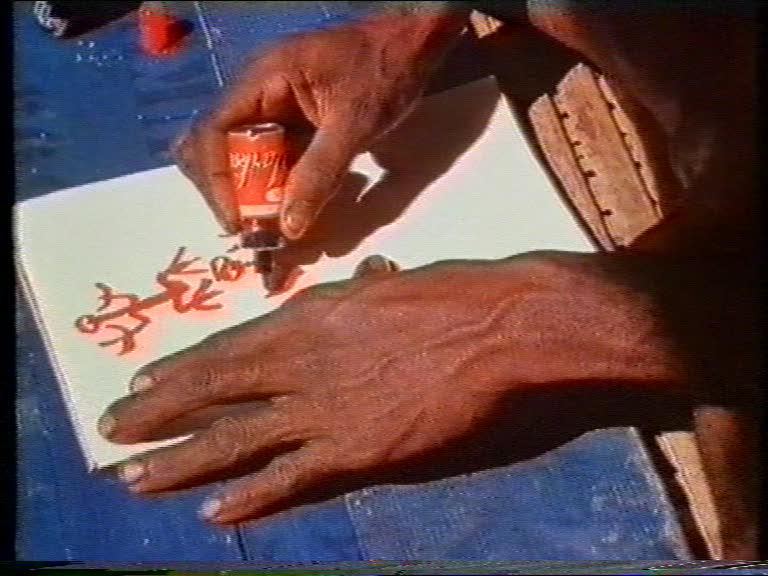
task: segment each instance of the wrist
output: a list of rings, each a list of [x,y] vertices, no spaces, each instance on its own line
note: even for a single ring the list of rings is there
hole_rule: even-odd
[[[360,27],[373,37],[382,39],[389,43],[396,43],[398,52],[410,54],[411,58],[418,62],[431,63],[436,61],[451,48],[466,27],[471,10],[461,2],[385,2],[386,8],[360,22]]]
[[[467,19],[472,9],[470,2],[456,1],[389,1],[381,4],[384,8],[378,13],[403,16],[422,15],[429,15],[439,18],[450,18],[455,17]]]
[[[554,254],[532,258],[530,263],[511,262],[500,265],[494,284],[498,294],[503,294],[493,309],[506,311],[499,315],[495,329],[484,336],[479,344],[478,368],[487,374],[486,382],[491,389],[501,392],[561,386],[568,383],[609,382],[633,382],[649,388],[682,390],[688,378],[687,369],[660,314],[652,292],[641,289],[611,262],[603,269],[603,259],[594,255]]]

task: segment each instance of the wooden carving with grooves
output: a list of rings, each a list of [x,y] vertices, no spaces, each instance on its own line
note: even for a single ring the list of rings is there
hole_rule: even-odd
[[[583,63],[572,69],[560,83],[554,97],[545,94],[535,101],[528,111],[539,145],[563,191],[595,240],[603,250],[612,251],[629,245],[643,233],[663,219],[660,185],[633,125],[617,101],[607,79],[597,75]],[[692,516],[712,558],[720,557],[722,546],[719,530],[719,522],[710,488],[707,482],[694,435],[690,430],[662,432],[655,439],[674,470],[675,477],[688,500]]]
[[[676,192],[660,172],[664,168],[652,164],[636,127],[618,101],[608,81],[583,63],[572,67],[559,83],[553,95],[542,94],[527,110],[538,143],[548,167],[559,184],[562,195],[570,201],[573,210],[595,242],[602,250],[612,251],[628,246],[648,229],[656,225],[674,209]],[[706,479],[695,436],[690,430],[665,431],[656,437],[656,442],[674,471],[675,479],[688,500],[689,508],[711,558],[721,558],[722,542],[718,518],[711,489]],[[472,16],[472,27],[480,39],[496,32],[503,24],[494,18],[474,12]]]

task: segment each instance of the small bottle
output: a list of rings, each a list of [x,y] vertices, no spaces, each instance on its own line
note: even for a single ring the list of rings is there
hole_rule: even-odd
[[[280,232],[279,223],[280,208],[283,197],[283,190],[289,170],[289,161],[284,129],[277,123],[262,123],[244,126],[229,132],[228,139],[230,171],[241,220],[241,246],[254,249],[254,266],[264,275],[266,284],[269,276],[274,272],[274,262],[273,251],[283,247],[285,242]]]

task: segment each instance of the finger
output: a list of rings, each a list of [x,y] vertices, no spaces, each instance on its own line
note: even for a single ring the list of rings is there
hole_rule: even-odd
[[[284,501],[288,501],[301,492],[310,488],[327,478],[332,470],[327,461],[315,447],[305,446],[299,450],[277,457],[261,471],[229,483],[219,495],[214,496],[203,503],[200,513],[203,518],[216,523],[229,523],[255,518],[267,510]]]
[[[254,87],[253,82],[242,82],[232,89],[216,111],[207,120],[197,123],[190,132],[180,138],[172,148],[176,162],[182,172],[196,185],[220,224],[229,233],[235,233],[239,227],[239,216],[231,184],[227,140],[227,131],[245,124],[263,121],[264,112],[263,108],[264,92],[260,87]]]
[[[193,410],[176,419],[170,421],[163,425],[149,440],[153,442],[182,437],[208,429],[214,422],[222,418],[240,416],[273,406],[269,400],[255,400],[253,401],[245,401],[229,404],[215,405]]]
[[[190,180],[199,190],[201,186],[199,171],[195,158],[194,149],[190,132],[186,132],[175,140],[171,146],[171,155],[182,174]]]
[[[198,177],[198,186],[206,201],[220,224],[227,233],[234,234],[239,230],[239,213],[231,181],[229,161],[227,133],[229,129],[223,125],[209,122],[199,126],[196,130],[194,141],[194,155]]]
[[[290,429],[274,409],[265,409],[246,416],[222,418],[213,423],[210,428],[181,443],[129,461],[119,467],[118,476],[134,492],[156,492],[191,486],[201,481],[208,481],[212,478],[220,478],[253,460],[258,454],[279,445],[304,439]]]
[[[226,99],[209,120],[200,126],[195,141],[195,152],[204,196],[222,225],[230,233],[236,232],[240,226],[238,209],[231,180],[227,142],[228,131],[250,124],[269,122],[293,125],[298,123],[300,114],[288,81],[279,74],[274,74],[260,64],[248,72],[238,84],[231,89]]]
[[[269,394],[258,392],[257,375],[260,371],[251,364],[237,369],[214,368],[209,366],[201,367],[198,371],[198,375],[157,386],[140,394],[135,394],[113,403],[99,421],[99,431],[105,437],[114,443],[127,444],[148,441],[156,437],[168,434],[166,426],[196,410],[215,405],[263,398]]]
[[[99,431],[106,438],[117,443],[131,443],[145,441],[165,433],[165,425],[191,412],[205,407],[247,400],[254,400],[288,392],[287,387],[274,382],[262,368],[258,354],[250,354],[247,358],[222,356],[217,358],[206,355],[197,355],[194,350],[182,355],[175,355],[155,363],[137,373],[130,385],[131,395],[112,404],[99,421]]]
[[[399,271],[399,267],[397,263],[381,255],[371,255],[362,260],[357,266],[352,278],[358,278],[383,275]]]
[[[285,187],[281,218],[281,230],[288,240],[299,240],[314,221],[322,208],[338,189],[355,155],[360,151],[358,141],[350,133],[350,127],[335,121],[330,121],[317,130],[309,145],[290,172]]]

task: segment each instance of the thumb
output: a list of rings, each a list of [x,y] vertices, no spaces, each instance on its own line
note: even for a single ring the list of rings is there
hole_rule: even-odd
[[[359,278],[392,273],[400,270],[399,264],[381,255],[371,255],[362,260],[357,266],[353,275],[355,279]]]
[[[281,213],[281,229],[284,236],[290,240],[296,240],[302,237],[306,231],[310,227],[325,204],[337,191],[355,155],[359,152],[357,139],[352,137],[350,126],[344,123],[329,122],[317,130],[309,145],[291,170],[285,185]]]

